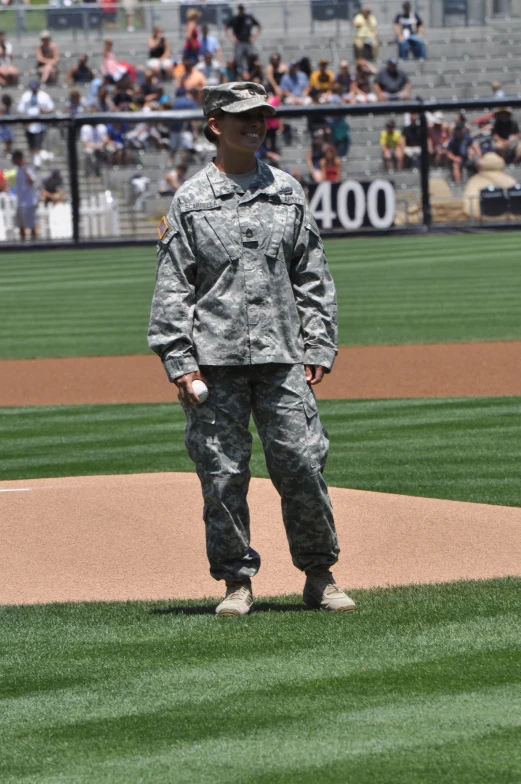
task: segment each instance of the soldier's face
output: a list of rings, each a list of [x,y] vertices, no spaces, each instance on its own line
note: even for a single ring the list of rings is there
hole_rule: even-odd
[[[266,134],[266,121],[263,109],[254,109],[237,114],[225,113],[224,117],[218,119],[218,125],[221,132],[220,139],[222,143],[231,148],[254,152],[258,150],[263,142]]]

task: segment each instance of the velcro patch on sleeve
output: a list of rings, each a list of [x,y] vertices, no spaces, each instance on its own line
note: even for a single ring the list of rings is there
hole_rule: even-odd
[[[160,222],[158,227],[158,231],[159,239],[162,240],[169,228],[168,223],[166,217],[163,216]]]

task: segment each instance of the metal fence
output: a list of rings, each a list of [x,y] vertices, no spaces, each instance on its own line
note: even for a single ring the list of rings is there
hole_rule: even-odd
[[[385,230],[472,227],[508,224],[519,225],[520,188],[515,187],[521,173],[520,167],[512,163],[503,171],[504,187],[497,189],[493,178],[478,191],[467,188],[471,174],[467,173],[461,186],[449,187],[450,173],[448,169],[433,169],[428,147],[427,118],[431,112],[466,110],[469,119],[499,106],[521,106],[521,98],[492,100],[420,102],[416,101],[363,105],[316,107],[283,107],[278,115],[292,130],[293,137],[286,153],[282,147],[281,166],[300,178],[308,194],[310,207],[324,233],[347,232],[376,232]],[[174,121],[201,120],[201,113],[184,111],[141,114],[86,115],[75,119],[46,115],[37,119],[46,126],[45,157],[39,177],[57,168],[62,174],[62,197],[55,205],[51,200],[38,206],[39,241],[71,243],[154,241],[158,221],[168,210],[172,195],[167,175],[174,167],[169,161],[173,152],[168,144],[161,146],[161,138],[168,139],[169,128]],[[315,182],[306,162],[310,141],[308,126],[325,118],[346,118],[351,128],[366,139],[366,155],[353,160],[348,152],[342,159],[342,172],[337,182]],[[418,113],[420,125],[420,148],[412,154],[407,168],[388,171],[381,157],[379,134],[388,119],[393,118],[399,128],[406,113]],[[145,144],[117,146],[96,161],[82,141],[81,128],[107,123],[126,124],[126,134],[138,128],[148,130]],[[0,242],[17,244],[16,211],[16,173],[11,161],[4,170],[7,187],[0,195]],[[6,117],[3,124],[14,131],[13,147],[23,145],[23,127],[35,117]],[[191,172],[211,159],[213,147],[194,144]],[[290,158],[290,151],[300,156],[300,165]],[[483,194],[488,186],[496,189]]]
[[[45,5],[27,5],[21,0],[14,0],[11,4],[0,8],[0,28],[20,39],[37,35],[41,29],[47,28],[59,37],[62,33],[73,38],[98,38],[107,32],[126,31],[129,10],[118,0],[67,4],[62,1]],[[319,31],[334,34],[349,28],[352,17],[361,7],[361,0],[249,0],[248,8],[271,33],[283,35]],[[416,0],[413,4],[429,28],[485,24],[489,17],[505,18],[521,15],[521,4],[515,0]],[[137,31],[150,31],[154,25],[161,24],[172,34],[180,37],[187,7],[201,7],[204,22],[219,27],[235,11],[236,3],[219,0],[205,0],[201,2],[175,1],[169,2],[140,2],[133,19]],[[390,28],[396,14],[402,9],[402,0],[372,0],[371,8],[382,28]]]

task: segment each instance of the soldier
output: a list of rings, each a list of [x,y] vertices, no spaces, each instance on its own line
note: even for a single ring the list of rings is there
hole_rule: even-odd
[[[217,580],[226,580],[226,597],[216,610],[218,616],[247,614],[253,603],[251,580],[260,567],[260,555],[251,547],[247,496],[252,439],[248,427],[251,412],[262,442],[269,473],[282,501],[282,513],[294,565],[306,573],[304,601],[311,606],[333,611],[351,611],[356,605],[336,584],[329,568],[337,561],[339,550],[328,489],[322,475],[330,442],[321,423],[312,387],[331,369],[336,353],[336,297],[317,226],[307,208],[301,186],[292,177],[255,159],[266,133],[266,115],[275,115],[262,85],[245,82],[204,88],[205,135],[217,147],[216,159],[177,190],[168,215],[160,222],[157,276],[149,329],[149,346],[161,357],[169,379],[176,384],[187,420],[184,440],[201,482],[210,573]],[[200,378],[211,389],[207,401],[201,404],[191,382]]]

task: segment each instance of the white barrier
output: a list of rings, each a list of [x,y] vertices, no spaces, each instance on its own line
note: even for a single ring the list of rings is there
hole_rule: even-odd
[[[81,239],[116,237],[120,237],[119,214],[117,202],[110,191],[106,191],[80,200],[80,235]],[[36,213],[39,238],[47,240],[71,239],[73,235],[72,218],[72,211],[70,203],[60,203],[55,205],[47,205],[39,204]],[[5,193],[0,193],[0,241],[15,241],[18,237],[18,231],[16,225],[16,197]]]

